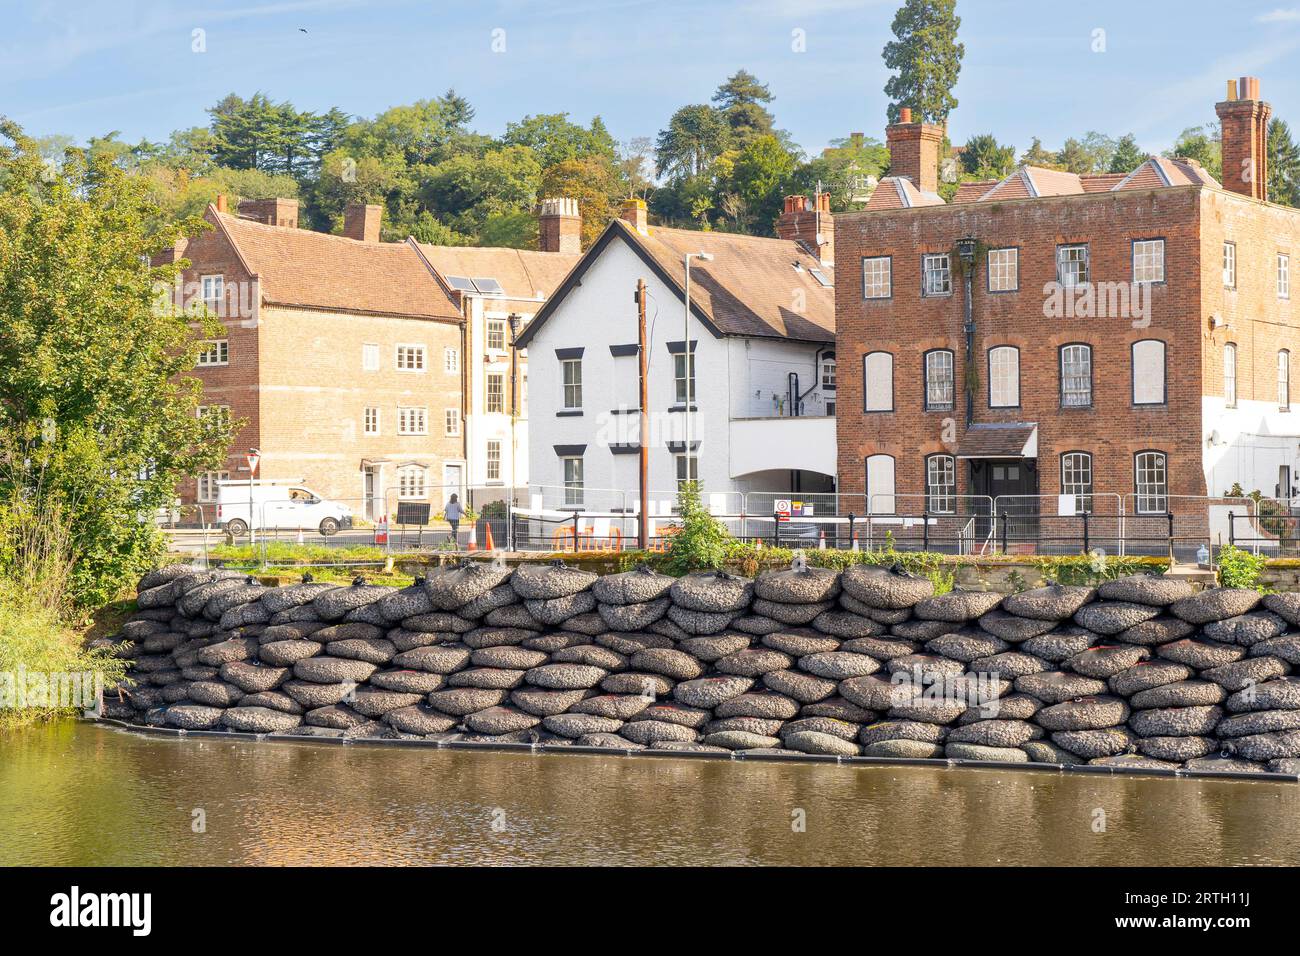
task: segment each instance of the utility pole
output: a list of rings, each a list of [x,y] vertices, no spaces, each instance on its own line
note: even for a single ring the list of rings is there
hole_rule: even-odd
[[[648,398],[648,365],[646,311],[647,288],[644,279],[638,279],[636,297],[638,312],[639,399],[639,487],[638,548],[645,552],[649,546],[648,523],[648,457],[650,438]]]

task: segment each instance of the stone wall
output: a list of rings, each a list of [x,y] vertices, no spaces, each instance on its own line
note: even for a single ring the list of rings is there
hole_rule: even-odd
[[[436,568],[407,588],[313,583],[268,587],[234,572],[167,566],[140,581],[138,612],[112,640],[132,664],[133,684],[106,692],[105,716],[147,725],[311,737],[412,738],[610,748],[979,760],[1198,770],[1300,772],[1300,679],[1288,677],[1300,654],[1300,596],[1218,588],[1196,592],[1185,582],[1145,574],[1089,587],[1051,585],[1007,596],[983,590],[934,595],[930,581],[883,568],[781,570],[746,578],[710,572],[674,579],[645,569],[602,576],[558,563],[508,567],[482,563]]]

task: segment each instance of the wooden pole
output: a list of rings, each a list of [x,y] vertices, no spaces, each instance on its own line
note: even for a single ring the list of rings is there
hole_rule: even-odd
[[[637,284],[639,381],[639,488],[638,546],[643,552],[649,549],[648,521],[648,455],[650,439],[648,396],[648,366],[646,312],[647,289],[644,279],[639,279]]]

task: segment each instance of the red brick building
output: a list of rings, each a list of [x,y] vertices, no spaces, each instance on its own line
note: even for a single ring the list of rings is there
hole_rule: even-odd
[[[887,131],[893,166],[862,212],[836,216],[836,316],[839,365],[838,488],[843,493],[868,495],[875,513],[969,512],[964,496],[1052,496],[1030,506],[1044,514],[1105,513],[1152,514],[1206,507],[1178,496],[1221,495],[1234,484],[1290,498],[1300,460],[1300,417],[1290,411],[1290,362],[1300,343],[1300,328],[1290,298],[1290,256],[1300,254],[1300,211],[1267,203],[1265,145],[1269,106],[1259,100],[1259,80],[1244,78],[1216,108],[1222,125],[1225,182],[1222,186],[1191,160],[1152,157],[1127,175],[1084,176],[1025,166],[999,182],[963,184],[950,204],[936,195],[939,129],[910,121],[909,111]]]

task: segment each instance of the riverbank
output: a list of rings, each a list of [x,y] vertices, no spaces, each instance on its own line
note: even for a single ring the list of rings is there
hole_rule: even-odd
[[[562,754],[322,745],[312,740],[286,745],[217,739],[145,737],[86,723],[61,722],[29,729],[5,740],[5,760],[0,762],[0,865],[552,864],[557,865],[1047,865],[1083,866],[1300,865],[1300,788],[1270,782],[1223,780],[1180,781],[1147,776],[1031,774],[989,768],[952,770],[918,766],[850,766],[746,760],[727,763],[669,757],[643,760]],[[195,810],[203,810],[204,832],[194,832]]]

